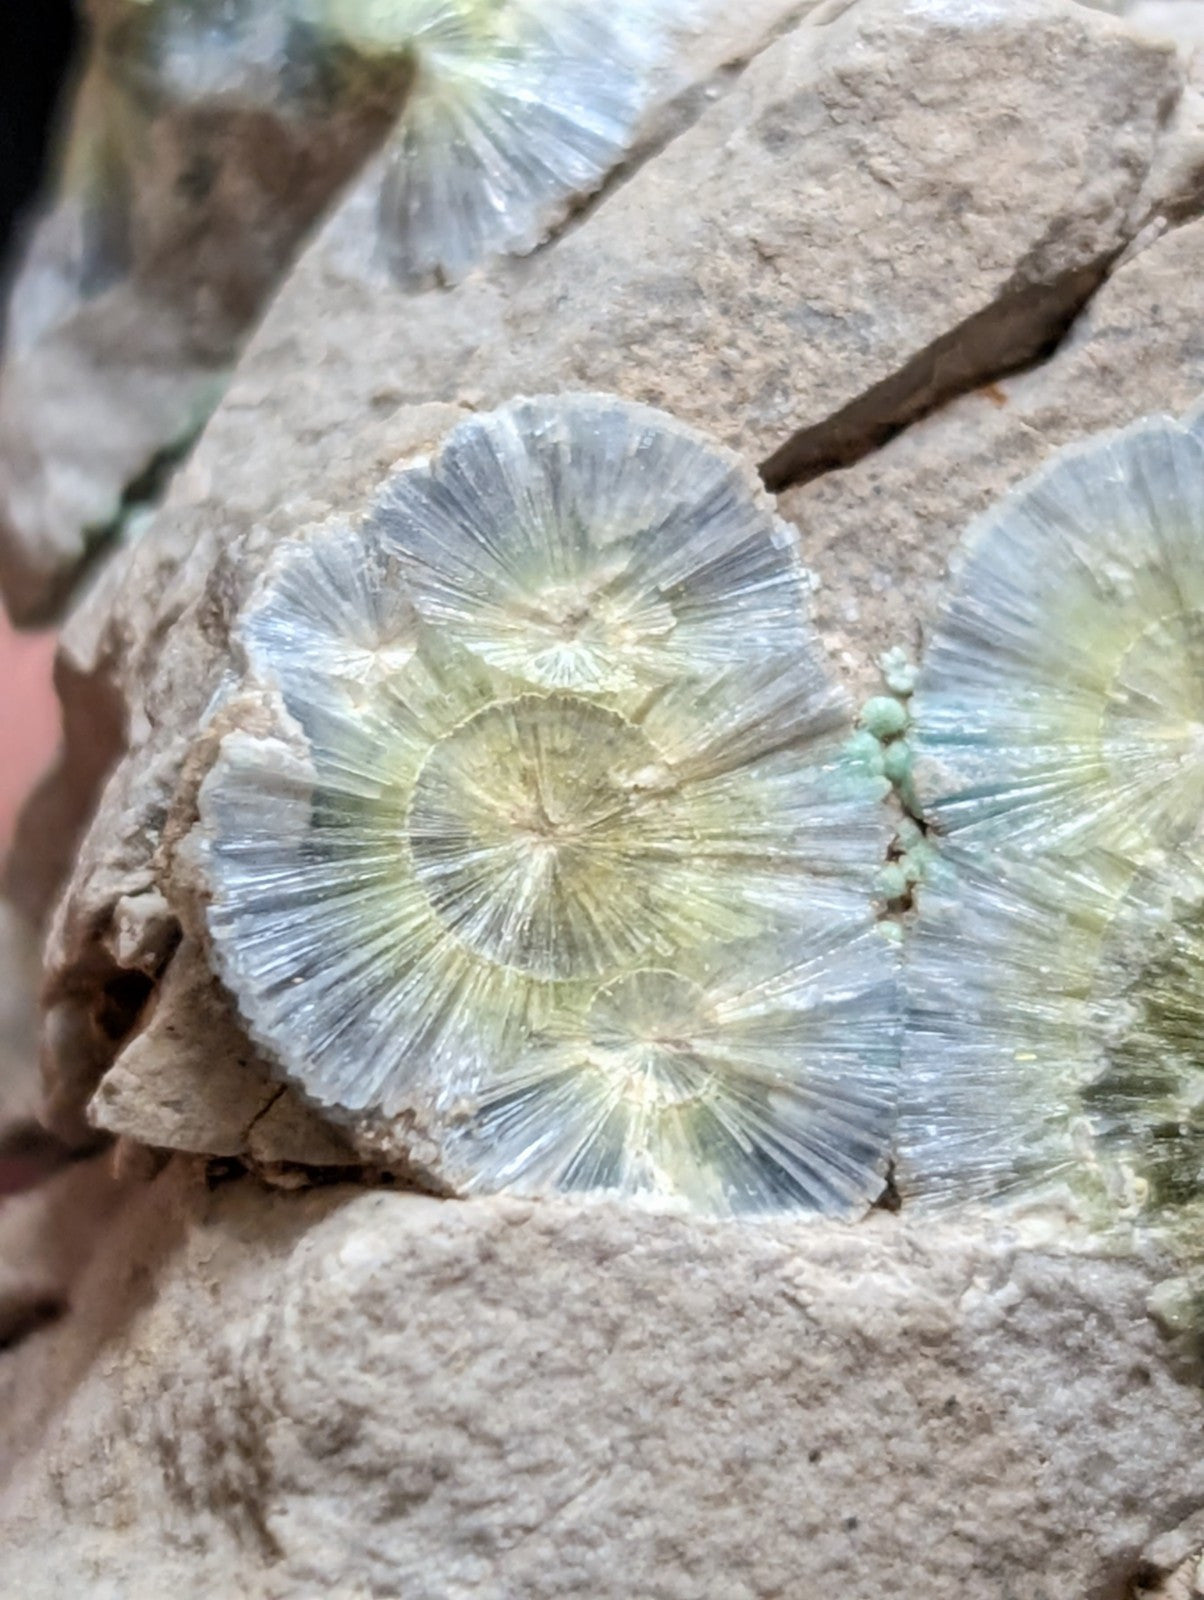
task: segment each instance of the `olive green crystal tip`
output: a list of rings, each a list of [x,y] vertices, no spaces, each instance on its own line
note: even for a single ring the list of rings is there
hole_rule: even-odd
[[[805,610],[808,585],[787,531],[752,477],[732,457],[663,415],[603,396],[520,402],[457,427],[434,458],[393,472],[365,516],[282,549],[239,630],[254,715],[226,737],[200,797],[210,928],[219,966],[256,1038],[309,1097],[351,1127],[419,1128],[439,1179],[455,1189],[596,1190],[688,1204],[715,1213],[800,1209],[854,1213],[881,1193],[890,1156],[900,1011],[893,948],[874,925],[873,880],[887,845],[886,780],[849,740],[849,710],[824,675]]]
[[[1204,870],[1204,441],[1192,426],[1157,416],[1063,452],[971,529],[912,701],[913,789],[934,843],[906,956],[908,996],[900,1166],[903,1194],[957,1204],[972,1195],[1060,1193],[1097,1228],[1150,1223],[1198,1247],[1204,1179]]]

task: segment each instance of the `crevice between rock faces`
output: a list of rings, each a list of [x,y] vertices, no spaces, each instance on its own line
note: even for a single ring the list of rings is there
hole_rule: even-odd
[[[82,554],[78,564],[64,574],[61,585],[52,591],[45,607],[40,611],[23,615],[22,625],[50,623],[69,614],[87,586],[93,574],[125,540],[136,536],[135,530],[152,517],[163,503],[175,472],[187,461],[203,429],[203,423],[180,440],[157,451],[137,474],[122,486],[119,509],[112,520],[102,525],[84,529]],[[248,341],[256,329],[252,325],[243,337]]]
[[[1101,263],[1074,271],[1055,284],[1029,284],[1007,293],[957,327],[946,332],[894,374],[830,416],[797,432],[764,462],[760,470],[768,488],[776,493],[811,482],[831,471],[851,466],[876,451],[908,426],[965,394],[1051,356],[1109,274],[1116,255]]]
[[[975,390],[1048,363],[1065,343],[1098,292],[1135,249],[1204,216],[1204,141],[1197,159],[1178,171],[1172,157],[1177,141],[1186,152],[1193,141],[1175,127],[1198,88],[1185,79],[1178,95],[1162,109],[1159,137],[1149,155],[1133,219],[1120,246],[1098,260],[1044,284],[1025,280],[1022,268],[991,304],[939,337],[897,371],[831,415],[794,433],[760,466],[762,476],[771,493],[781,493],[853,465],[873,454],[910,426]],[[811,18],[812,26],[833,20],[822,6]],[[1154,192],[1162,179],[1169,185],[1165,193]]]
[[[7,1292],[0,1290],[0,1355],[8,1353],[33,1335],[63,1318],[68,1312],[67,1302],[52,1294],[28,1294],[19,1289]]]
[[[1054,284],[1029,284],[1005,294],[955,329],[949,330],[892,375],[828,417],[797,432],[760,466],[767,488],[776,495],[812,482],[832,472],[854,466],[885,446],[904,431],[962,397],[995,383],[1048,364],[1066,344],[1083,314],[1146,231],[1148,223],[1135,230],[1127,243],[1100,263],[1070,273]],[[1157,238],[1204,215],[1204,203],[1178,213],[1158,231]]]

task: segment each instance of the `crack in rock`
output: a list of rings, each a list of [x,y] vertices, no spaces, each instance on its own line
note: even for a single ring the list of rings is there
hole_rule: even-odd
[[[799,431],[767,460],[760,469],[767,486],[775,492],[807,483],[830,471],[851,465],[879,448],[906,427],[960,395],[1018,371],[1055,350],[1108,275],[1115,254],[1099,264],[1074,271],[1055,284],[1030,284],[1002,297],[928,346],[897,372],[821,422]]]
[[[1078,320],[1116,268],[1147,243],[1204,215],[1204,135],[1198,127],[1201,87],[1186,75],[1177,95],[1162,108],[1159,139],[1150,156],[1136,218],[1122,246],[1051,283],[1023,282],[1023,269],[998,298],[968,320],[948,330],[895,372],[822,420],[797,431],[762,464],[761,474],[772,493],[799,486],[864,459],[904,430],[963,395],[1049,361],[1071,335]],[[831,17],[823,5],[809,18],[813,26],[827,24],[848,9],[839,4]]]

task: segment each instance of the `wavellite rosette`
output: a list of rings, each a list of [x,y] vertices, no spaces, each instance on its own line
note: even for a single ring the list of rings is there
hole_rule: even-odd
[[[977,1199],[1070,1192],[1087,1175],[1092,1139],[1082,1096],[1098,1069],[1088,1036],[1089,1006],[1110,922],[1119,909],[1129,875],[1123,862],[1102,853],[1057,865],[1007,853],[975,857],[953,852],[930,860],[906,954],[907,1017],[900,1138],[900,1183],[905,1202],[949,1207]]]
[[[396,126],[387,140],[377,233],[380,252],[395,277],[412,286],[456,281],[494,256],[534,249],[577,200],[595,190],[630,150],[652,97],[651,74],[668,49],[668,24],[691,10],[688,0],[623,0],[605,7],[583,0],[112,0],[104,6],[102,67],[87,95],[69,164],[72,186],[92,188],[110,233],[136,198],[128,178],[156,159],[151,119],[167,105],[207,104],[214,118],[236,108],[274,110],[299,132],[308,125],[334,148],[349,135],[345,122],[352,110],[395,108]],[[99,239],[112,256],[122,254],[124,241]],[[206,180],[203,173],[185,175],[195,188]]]
[[[913,705],[916,786],[926,817],[964,844],[1050,851],[1100,846],[1134,859],[1198,830],[1204,797],[1204,441],[1184,424],[1160,416],[1067,451],[970,529],[947,607],[926,654]]]
[[[731,456],[662,414],[602,396],[523,401],[459,425],[433,458],[394,470],[361,520],[327,526],[281,551],[241,625],[243,727],[227,734],[201,795],[202,847],[215,958],[253,1034],[289,1079],[341,1123],[418,1150],[431,1173],[453,1190],[590,1190],[673,1201],[718,1214],[796,1209],[856,1213],[881,1195],[891,1153],[900,1025],[893,949],[875,924],[871,887],[887,841],[884,778],[850,738],[847,706],[825,677],[806,613],[808,579],[756,479]]]
[[[1198,1024],[1204,1007],[1200,834],[1204,811],[1204,444],[1190,426],[1153,417],[1065,452],[972,528],[913,700],[916,792],[944,855],[930,872],[909,951],[902,1169],[905,1192],[953,1202],[971,1194],[1030,1193],[1057,1187],[1097,1222],[1124,1217],[1198,1230],[1204,1175],[1200,1123],[1204,1068]]]
[[[1204,855],[1178,848],[1136,874],[1117,856],[1090,853],[1058,862],[1004,855],[989,861],[946,860],[933,874],[910,955],[901,1175],[905,1195],[946,1206],[979,1197],[1060,1198],[1098,1229],[1126,1222],[1158,1225],[1198,1251],[1204,1214]]]
[[[308,0],[310,14],[366,57],[404,57],[410,69],[410,88],[388,154],[379,221],[381,251],[393,273],[405,283],[454,282],[493,256],[535,249],[575,200],[594,191],[630,150],[650,101],[650,72],[666,48],[666,21],[688,7],[685,0],[623,0],[607,5],[588,0]]]

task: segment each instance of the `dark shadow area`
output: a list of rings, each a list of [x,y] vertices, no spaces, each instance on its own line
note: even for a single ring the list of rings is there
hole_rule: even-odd
[[[19,241],[20,224],[39,188],[51,141],[57,106],[79,30],[72,0],[4,0],[0,8],[0,259],[7,264],[12,247]]]

